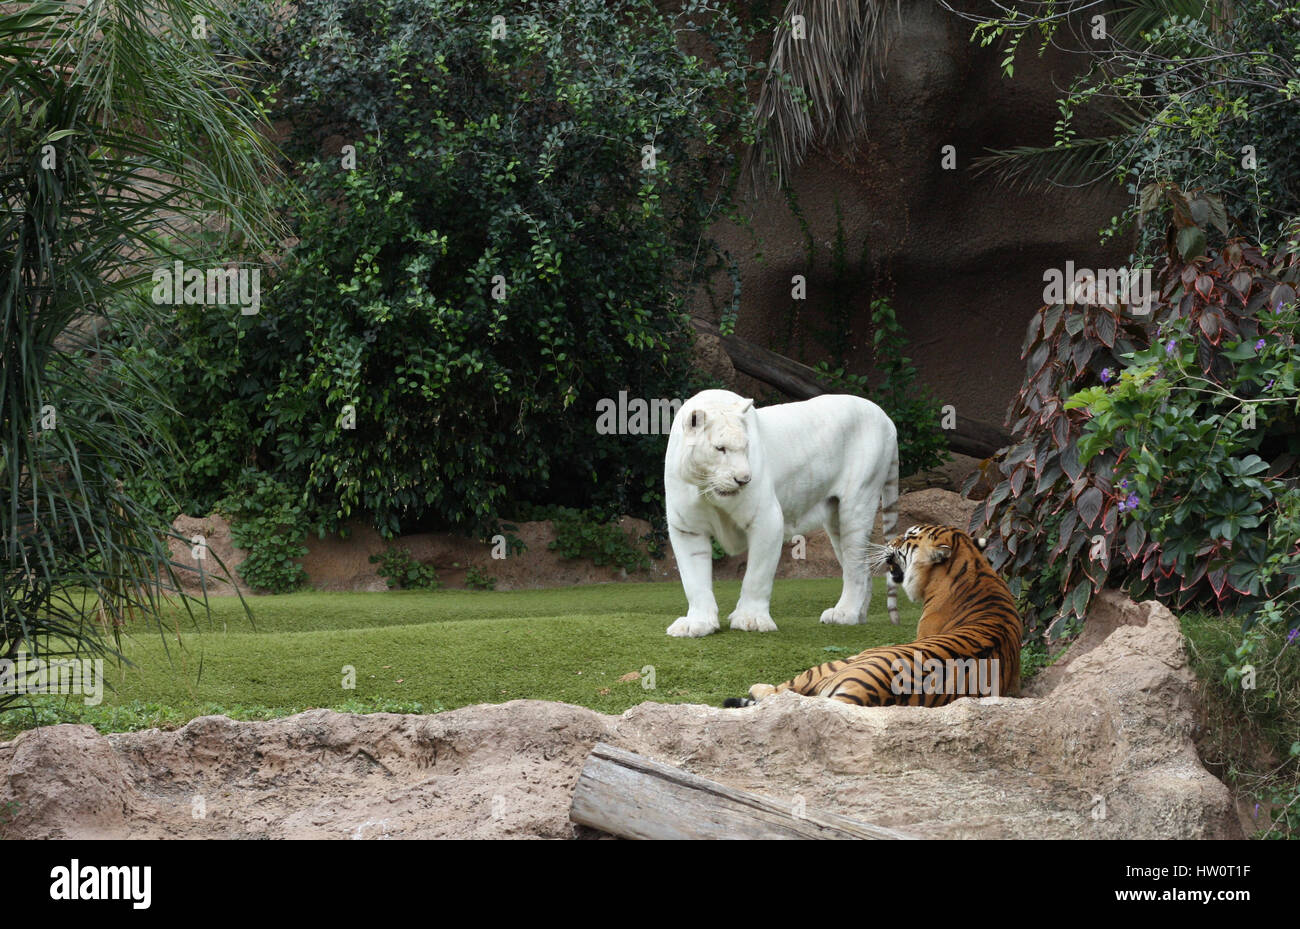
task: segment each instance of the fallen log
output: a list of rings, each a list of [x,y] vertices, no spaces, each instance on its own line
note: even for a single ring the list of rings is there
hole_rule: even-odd
[[[799,809],[801,802],[785,805],[745,791],[734,789],[604,743],[598,743],[589,755],[574,792],[570,816],[573,822],[627,839],[903,839],[914,838],[893,830],[860,822],[837,814]]]
[[[736,370],[770,385],[795,400],[804,400],[831,391],[828,385],[821,381],[815,370],[794,360],[732,335],[722,335],[717,325],[707,320],[692,316],[692,323],[697,331],[717,337]],[[945,430],[950,451],[978,458],[989,458],[1012,442],[1011,435],[999,427],[957,414],[954,428]]]

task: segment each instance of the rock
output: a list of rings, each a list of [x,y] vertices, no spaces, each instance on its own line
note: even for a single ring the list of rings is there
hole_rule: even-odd
[[[13,742],[0,744],[0,771],[6,772],[0,786],[0,836],[17,835],[33,839],[62,838],[107,838],[127,834],[135,820],[149,820],[155,812],[129,781],[121,759],[108,741],[89,726],[62,724],[24,731]]]
[[[898,532],[903,532],[912,525],[925,524],[952,525],[966,531],[973,513],[979,504],[947,489],[930,488],[900,495]]]
[[[696,332],[693,354],[693,363],[702,373],[717,379],[725,389],[734,389],[737,384],[737,373],[729,355],[723,348],[720,339],[712,334]]]
[[[1163,606],[1106,592],[1097,599],[1083,634],[1062,660],[1031,683],[1024,698],[963,698],[944,708],[860,708],[784,693],[744,710],[644,703],[617,717],[566,704],[530,701],[474,706],[431,716],[384,714],[360,716],[313,710],[277,721],[240,723],[221,717],[198,718],[181,729],[100,736],[87,727],[58,726],[34,730],[0,746],[0,809],[17,804],[0,829],[1,837],[169,837],[386,838],[590,837],[567,821],[572,790],[590,747],[601,740],[775,800],[835,812],[924,837],[1039,838],[1234,838],[1242,836],[1228,789],[1203,768],[1194,751],[1195,690],[1176,620]]]
[[[168,538],[172,560],[179,566],[176,570],[181,589],[188,593],[197,594],[206,589],[208,594],[233,595],[236,591],[247,596],[252,591],[235,570],[247,558],[247,552],[234,544],[229,521],[217,514],[201,517],[192,517],[182,514],[173,522],[173,530],[184,539]],[[202,557],[195,557],[196,552],[202,553]]]

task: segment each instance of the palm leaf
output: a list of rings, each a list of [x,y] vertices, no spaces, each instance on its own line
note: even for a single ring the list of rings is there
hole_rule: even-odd
[[[865,134],[867,105],[882,75],[891,27],[887,0],[789,0],[773,39],[767,78],[760,92],[755,112],[756,138],[747,155],[748,168],[757,184],[768,165],[774,172],[778,187],[814,145],[848,146]],[[795,16],[803,16],[807,37],[797,38],[792,27]],[[901,0],[894,0],[895,13],[901,18]]]
[[[165,598],[179,592],[179,574],[188,567],[170,561],[167,518],[134,498],[125,488],[134,481],[164,479],[162,458],[176,453],[167,433],[168,400],[132,368],[127,349],[170,327],[169,311],[142,298],[141,284],[161,261],[179,252],[222,260],[236,249],[257,255],[281,235],[271,204],[274,173],[271,149],[261,135],[253,90],[238,78],[232,62],[219,59],[189,33],[199,15],[229,48],[239,49],[222,11],[200,0],[95,0],[82,4],[43,0],[0,15],[0,346],[0,656],[11,659],[22,650],[40,658],[112,654],[120,623],[138,612],[161,622]],[[201,602],[179,597],[192,620]],[[0,708],[20,698],[0,693]],[[210,246],[211,230],[225,230]]]

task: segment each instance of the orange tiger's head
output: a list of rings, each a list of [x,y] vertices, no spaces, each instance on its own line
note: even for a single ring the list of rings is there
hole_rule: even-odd
[[[961,570],[961,566],[973,557],[987,564],[983,554],[985,539],[976,540],[961,530],[951,526],[931,525],[915,525],[877,550],[873,560],[888,570],[892,580],[902,586],[910,600],[923,603],[926,591],[933,579],[950,577]]]

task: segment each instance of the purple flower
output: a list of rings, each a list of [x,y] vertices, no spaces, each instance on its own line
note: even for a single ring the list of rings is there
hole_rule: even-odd
[[[1297,626],[1289,631],[1286,641],[1288,645],[1296,640],[1297,637],[1300,637],[1300,626]]]
[[[1166,345],[1166,353],[1170,355],[1174,354],[1175,346],[1175,339],[1170,339]]]
[[[1139,496],[1135,493],[1130,493],[1127,499],[1128,509],[1133,510],[1137,509],[1140,501]]]
[[[1261,338],[1255,344],[1255,350],[1259,351],[1263,349],[1265,345],[1265,340]]]
[[[1112,378],[1111,370],[1107,367],[1102,370],[1100,374],[1100,378],[1103,384],[1107,384]]]
[[[1274,383],[1274,379],[1270,379],[1266,385],[1266,389],[1271,389]]]
[[[1127,479],[1122,479],[1119,485],[1121,489],[1128,489],[1128,483]]]

